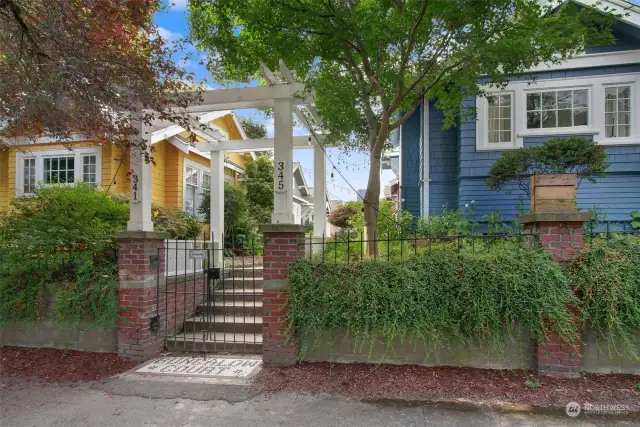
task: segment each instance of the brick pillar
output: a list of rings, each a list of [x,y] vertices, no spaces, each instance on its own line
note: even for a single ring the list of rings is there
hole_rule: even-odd
[[[286,331],[285,316],[289,294],[287,282],[289,263],[304,257],[304,240],[307,227],[302,225],[288,224],[268,224],[260,227],[260,231],[264,234],[264,254],[263,265],[264,283],[263,306],[263,363],[270,365],[291,365],[296,363],[297,357],[297,349],[294,343],[286,342]]]
[[[121,356],[138,361],[145,361],[160,354],[164,344],[163,336],[158,333],[160,322],[156,321],[159,314],[157,310],[157,274],[163,275],[164,271],[165,247],[165,240],[169,237],[169,233],[159,232],[128,231],[116,234],[119,241],[118,257],[120,286],[119,293],[119,314],[124,318],[118,322],[118,352]]]
[[[542,213],[541,212],[519,216],[519,221],[531,241],[539,242],[546,251],[552,254],[555,260],[561,263],[565,262],[584,249],[584,223],[591,218],[591,213],[578,212],[560,213]],[[577,307],[571,306],[567,308],[573,313],[574,319],[581,341],[574,345],[561,339],[554,333],[550,332],[545,336],[544,341],[537,344],[537,369],[539,373],[567,376],[578,376],[582,369],[583,361],[581,315]]]

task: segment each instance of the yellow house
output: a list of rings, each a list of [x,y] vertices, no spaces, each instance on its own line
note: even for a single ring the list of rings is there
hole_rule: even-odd
[[[89,182],[110,193],[129,193],[129,153],[123,155],[114,144],[79,140],[64,144],[51,142],[41,137],[36,143],[32,141],[9,146],[7,150],[0,150],[0,211],[7,211],[11,198],[32,194],[37,185],[73,181]],[[176,131],[174,126],[169,126],[166,133],[160,132],[162,139],[152,144],[152,203],[160,206],[180,208],[192,214],[197,214],[203,188],[207,186],[210,180],[209,170],[210,162],[208,153],[201,152],[190,142],[188,133]],[[236,115],[231,111],[216,112],[209,122],[211,127],[231,140],[247,139],[244,131]],[[225,181],[236,184],[240,176],[244,174],[248,162],[256,156],[252,153],[240,153],[230,152],[225,155]]]

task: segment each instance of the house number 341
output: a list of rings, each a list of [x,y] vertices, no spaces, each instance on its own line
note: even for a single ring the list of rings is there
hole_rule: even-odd
[[[131,188],[131,192],[132,202],[135,203],[139,203],[140,201],[138,197],[138,182],[139,180],[138,175],[134,174],[131,177],[131,184],[132,182]]]
[[[276,185],[275,191],[278,193],[282,193],[286,192],[285,186],[284,163],[285,162],[279,161],[281,162],[277,162],[276,173],[276,181],[275,185]]]

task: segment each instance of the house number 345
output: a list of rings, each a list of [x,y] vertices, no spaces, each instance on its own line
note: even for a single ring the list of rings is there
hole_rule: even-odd
[[[278,193],[282,193],[286,192],[285,187],[284,163],[284,162],[281,161],[277,163],[276,174],[276,186],[275,191]]]

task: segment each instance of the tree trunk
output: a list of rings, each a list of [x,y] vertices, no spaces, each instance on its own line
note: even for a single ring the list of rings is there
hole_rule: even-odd
[[[364,229],[365,249],[365,257],[372,257],[377,255],[378,246],[376,240],[377,238],[376,231],[380,197],[381,152],[370,152],[370,168],[367,189],[365,194],[364,211],[364,215],[365,225]]]

